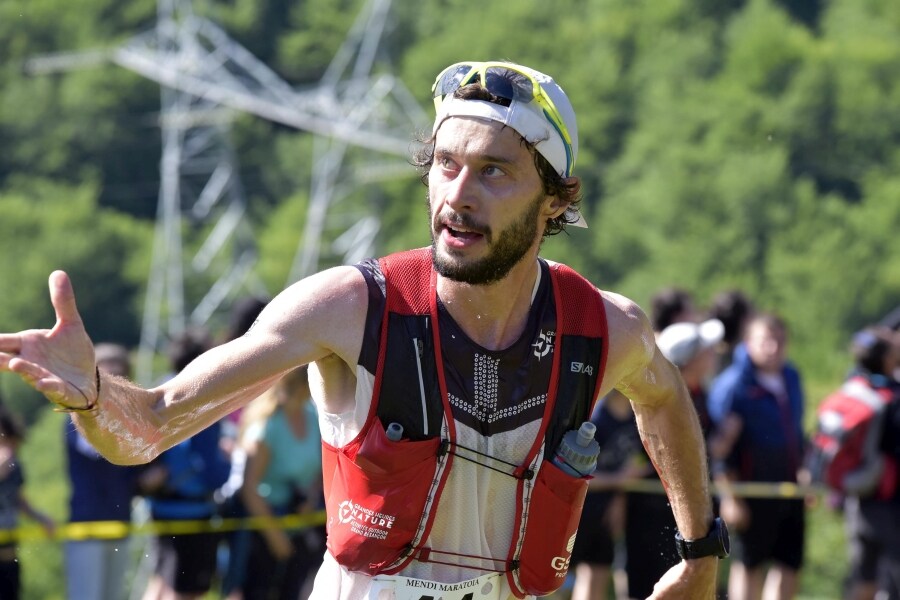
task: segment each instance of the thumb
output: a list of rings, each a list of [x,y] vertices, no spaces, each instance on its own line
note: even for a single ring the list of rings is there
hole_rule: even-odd
[[[55,311],[58,326],[62,325],[81,324],[81,318],[77,308],[74,292],[70,279],[64,271],[59,270],[52,272],[49,278],[50,298]]]

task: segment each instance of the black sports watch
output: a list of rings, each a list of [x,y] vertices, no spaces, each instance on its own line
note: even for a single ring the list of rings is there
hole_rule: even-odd
[[[709,532],[705,537],[692,540],[685,540],[680,532],[676,532],[675,539],[677,552],[682,559],[695,559],[710,556],[721,558],[728,557],[730,550],[730,541],[728,532],[725,522],[720,518],[715,518]]]

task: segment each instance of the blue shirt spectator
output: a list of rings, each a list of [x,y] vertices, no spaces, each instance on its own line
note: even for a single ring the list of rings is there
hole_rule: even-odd
[[[803,429],[804,397],[799,372],[787,361],[780,369],[780,376],[770,377],[760,372],[749,356],[745,345],[741,344],[735,350],[733,363],[713,381],[708,397],[709,413],[714,423],[720,423],[730,414],[738,416],[743,423],[743,429],[729,460],[744,481],[795,481],[803,450]]]
[[[729,598],[760,598],[764,589],[778,590],[779,598],[792,598],[796,595],[799,574],[804,558],[805,528],[805,506],[802,498],[785,498],[773,493],[770,497],[743,497],[735,493],[731,481],[796,482],[803,458],[804,438],[802,431],[804,399],[799,372],[786,360],[787,328],[781,318],[768,314],[757,314],[748,322],[743,343],[736,350],[733,363],[713,381],[708,400],[714,427],[708,444],[713,474],[720,491],[720,513],[735,534],[736,540],[729,573]]]
[[[112,464],[100,455],[77,431],[72,420],[68,419],[65,423],[65,434],[68,469],[71,487],[69,503],[69,521],[74,522],[113,521],[131,522],[131,503],[135,493],[137,468]]]
[[[221,423],[216,423],[164,452],[154,463],[166,469],[166,479],[161,488],[148,498],[153,518],[157,520],[184,520],[209,518],[218,510],[212,494],[227,480],[230,470],[230,463],[220,448],[219,441],[221,433]]]

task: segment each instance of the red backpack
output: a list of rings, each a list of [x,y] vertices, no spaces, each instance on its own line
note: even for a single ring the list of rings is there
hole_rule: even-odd
[[[881,392],[871,387],[864,377],[852,377],[838,390],[829,395],[822,401],[817,410],[817,428],[812,440],[807,465],[814,482],[823,484],[841,494],[886,499],[891,498],[897,486],[898,472],[896,461],[879,451],[885,411],[893,397],[886,391]]]

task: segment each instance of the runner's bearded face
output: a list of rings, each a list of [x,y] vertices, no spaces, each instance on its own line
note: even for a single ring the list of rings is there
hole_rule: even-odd
[[[538,235],[538,219],[545,198],[542,192],[534,198],[514,222],[505,228],[495,237],[491,227],[477,223],[474,217],[468,213],[448,215],[443,215],[443,222],[451,221],[449,235],[460,235],[453,232],[453,224],[465,230],[477,232],[483,235],[488,247],[488,253],[480,258],[467,258],[464,253],[440,245],[439,238],[444,224],[432,214],[431,205],[429,200],[429,214],[432,227],[432,258],[435,269],[442,277],[452,280],[473,285],[487,285],[503,279],[513,267],[527,256]]]
[[[429,175],[428,204],[432,238],[432,256],[436,271],[442,276],[452,280],[474,285],[487,285],[503,279],[513,267],[530,255],[533,247],[538,244],[542,233],[540,217],[546,206],[547,200],[531,152],[523,145],[521,137],[511,129],[474,119],[448,119],[437,133],[435,156]]]

